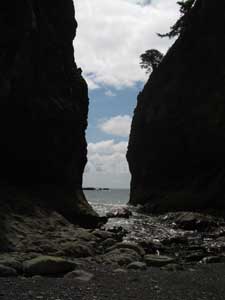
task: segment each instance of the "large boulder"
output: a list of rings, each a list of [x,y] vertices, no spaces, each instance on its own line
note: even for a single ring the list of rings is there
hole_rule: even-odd
[[[10,267],[8,267],[4,265],[1,265],[0,263],[0,277],[13,277],[17,276],[17,271],[14,269]]]
[[[55,276],[68,273],[74,270],[76,266],[76,264],[72,262],[59,257],[45,256],[40,256],[33,259],[25,261],[23,264],[23,269],[25,274],[28,275],[32,276],[37,275],[50,275]]]
[[[221,38],[225,33],[225,2],[218,0],[211,1],[203,0],[197,0],[189,16],[188,24],[174,44],[169,50],[159,67],[153,72],[143,90],[138,97],[138,102],[134,114],[127,156],[132,177],[130,203],[135,205],[140,204],[146,205],[149,211],[161,211],[212,208],[225,208],[225,179],[224,175],[225,167],[225,46]]]

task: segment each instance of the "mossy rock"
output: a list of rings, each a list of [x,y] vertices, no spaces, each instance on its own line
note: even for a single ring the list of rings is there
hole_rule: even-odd
[[[0,264],[0,277],[13,277],[17,276],[17,271],[14,269],[10,267],[5,266]]]
[[[37,275],[52,275],[56,276],[60,274],[65,274],[74,270],[76,265],[76,264],[72,262],[59,257],[45,256],[40,256],[33,259],[24,262],[23,265],[23,269],[25,274],[30,276]]]
[[[147,265],[147,266],[160,267],[170,264],[175,262],[175,259],[171,257],[162,255],[146,255],[144,258],[144,260]]]

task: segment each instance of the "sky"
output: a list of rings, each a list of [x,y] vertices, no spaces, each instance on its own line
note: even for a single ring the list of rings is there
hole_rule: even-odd
[[[159,38],[156,33],[166,33],[179,16],[179,10],[176,0],[74,0],[78,24],[77,35],[74,43],[76,64],[83,69],[83,75],[88,84],[90,101],[89,108],[88,128],[86,134],[88,145],[88,159],[83,178],[83,187],[129,188],[130,182],[130,174],[126,159],[126,154],[131,123],[138,93],[141,91],[148,78],[144,70],[140,68],[140,55],[149,49],[155,48],[165,53],[174,41],[164,38]]]

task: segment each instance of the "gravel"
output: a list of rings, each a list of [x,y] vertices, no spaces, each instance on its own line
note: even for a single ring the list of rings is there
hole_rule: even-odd
[[[77,299],[82,300],[121,300],[132,299],[147,300],[151,299],[156,300],[220,300],[224,300],[225,290],[225,264],[212,264],[210,265],[201,265],[193,267],[189,267],[184,271],[174,271],[176,272],[167,271],[156,268],[150,268],[145,271],[139,271],[131,270],[126,273],[120,272],[113,273],[111,267],[100,267],[96,270],[92,270],[94,274],[93,279],[87,282],[82,282],[72,281],[61,278],[52,278],[42,277],[26,278],[22,277],[18,278],[0,278],[0,300],[31,300],[35,299],[52,300],[73,300]]]

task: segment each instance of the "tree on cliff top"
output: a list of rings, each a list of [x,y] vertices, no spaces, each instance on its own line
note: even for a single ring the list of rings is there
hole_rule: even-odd
[[[181,15],[179,19],[176,22],[170,29],[171,29],[168,33],[164,34],[157,34],[161,37],[167,37],[172,38],[178,36],[186,28],[189,21],[190,12],[195,5],[197,1],[198,0],[183,0],[177,2],[180,7],[180,11]],[[157,50],[155,49],[150,49],[152,50],[148,50],[140,56],[141,61],[140,64],[141,68],[146,69],[147,74],[155,70],[161,62],[163,58],[163,54]]]
[[[161,37],[167,37],[172,38],[178,36],[186,27],[188,23],[190,12],[192,8],[193,8],[197,1],[198,0],[184,0],[176,2],[181,6],[180,7],[180,11],[181,15],[179,19],[176,22],[170,29],[171,29],[168,33],[164,34],[157,34]]]
[[[161,62],[163,58],[163,54],[159,51],[155,49],[149,49],[151,50],[147,50],[145,53],[141,54],[140,58],[141,60],[140,64],[141,68],[146,69],[146,72],[147,74],[155,70]]]

